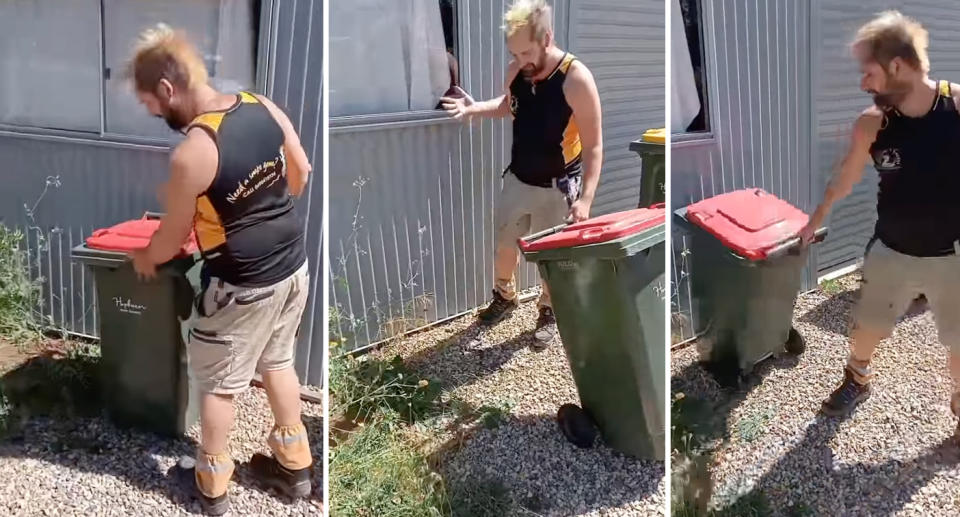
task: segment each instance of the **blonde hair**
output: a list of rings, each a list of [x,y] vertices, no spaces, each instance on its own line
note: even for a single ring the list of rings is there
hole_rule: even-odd
[[[552,31],[552,8],[543,0],[515,0],[503,17],[504,24],[502,28],[507,37],[511,37],[525,27],[530,27],[532,39],[542,43],[548,32]]]
[[[856,34],[851,46],[865,45],[872,59],[885,67],[894,59],[899,57],[915,68],[925,73],[929,72],[930,65],[927,52],[929,41],[928,33],[919,22],[895,10],[889,10],[880,13],[872,20],[861,27]]]
[[[128,63],[127,74],[138,91],[153,92],[161,79],[166,79],[177,87],[188,89],[207,83],[208,73],[199,53],[182,31],[176,31],[163,23],[145,30],[141,33],[135,46],[133,56]]]

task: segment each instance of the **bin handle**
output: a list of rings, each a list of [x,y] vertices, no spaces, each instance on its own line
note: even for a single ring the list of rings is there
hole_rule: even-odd
[[[149,220],[153,220],[162,219],[165,214],[166,213],[160,212],[146,211],[141,219]]]
[[[800,237],[793,237],[775,246],[769,250],[766,255],[766,259],[776,259],[788,254],[797,254],[800,250],[802,245]],[[811,243],[815,243],[822,242],[826,237],[829,231],[825,226],[815,231]]]
[[[526,251],[530,244],[531,244],[535,241],[547,236],[561,231],[569,225],[565,223],[541,231],[518,239],[517,241],[518,245],[522,250]]]

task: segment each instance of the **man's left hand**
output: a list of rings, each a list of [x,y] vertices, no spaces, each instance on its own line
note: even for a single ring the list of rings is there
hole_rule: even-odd
[[[588,219],[591,206],[590,202],[582,198],[572,203],[567,219],[574,223]]]
[[[156,265],[149,256],[146,249],[139,249],[131,252],[130,256],[132,259],[134,270],[136,271],[138,278],[142,281],[152,281],[156,276]]]

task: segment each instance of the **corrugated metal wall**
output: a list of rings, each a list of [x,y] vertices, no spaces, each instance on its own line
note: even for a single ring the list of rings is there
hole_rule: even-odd
[[[817,64],[814,74],[816,131],[814,197],[817,202],[847,144],[851,125],[860,112],[870,104],[870,98],[859,90],[859,74],[857,66],[849,52],[848,45],[858,27],[883,9],[895,8],[919,20],[930,32],[931,77],[960,81],[960,41],[955,36],[960,17],[955,0],[905,1],[877,1],[866,4],[849,0],[820,0],[815,2],[814,49],[813,62]],[[818,268],[819,272],[828,272],[857,262],[863,256],[866,244],[873,232],[876,216],[877,174],[871,165],[867,167],[864,177],[849,197],[836,205],[829,220],[830,234],[826,242],[820,246]]]
[[[5,186],[0,192],[0,222],[26,230],[31,270],[35,278],[43,278],[44,301],[39,310],[47,325],[94,338],[98,334],[93,280],[88,270],[70,260],[70,247],[80,243],[92,230],[141,216],[145,210],[159,210],[155,190],[168,176],[168,148],[43,135],[29,135],[0,131],[0,179]],[[321,276],[320,242],[323,192],[319,173],[323,150],[320,101],[322,61],[322,0],[283,0],[273,14],[272,73],[268,79],[269,93],[290,115],[318,172],[311,182],[311,189],[298,205],[308,231],[308,246],[315,284]],[[297,367],[303,381],[316,385],[322,382],[323,310],[321,304],[312,300],[303,328],[297,354]],[[315,300],[322,299],[321,285],[315,285],[313,291]],[[39,200],[31,219],[29,210]]]
[[[761,187],[804,209],[810,208],[810,158],[811,120],[809,3],[790,0],[772,0],[764,2],[745,2],[741,0],[703,0],[703,22],[709,102],[711,106],[712,139],[672,144],[671,201],[674,209],[702,199],[741,188]],[[675,225],[672,256],[674,341],[690,338],[696,325],[696,301],[689,296],[689,278],[692,274],[687,259],[689,252],[684,234]]]
[[[322,114],[323,24],[323,0],[280,0],[273,24],[272,65],[267,84],[267,95],[284,108],[297,130],[314,170],[306,193],[298,200],[297,207],[305,226],[307,251],[311,278],[310,298],[302,322],[296,357],[296,366],[302,380],[318,386],[323,383],[326,368],[323,362],[325,340],[323,296],[323,276],[322,233],[324,196],[322,176],[323,154],[325,149]]]
[[[589,67],[597,82],[603,109],[604,157],[601,181],[593,210],[594,215],[636,208],[640,186],[639,157],[627,148],[630,142],[638,139],[644,130],[665,126],[665,43],[665,13],[664,2],[657,0],[578,0],[571,3],[569,33],[571,50]]]
[[[508,162],[511,138],[509,120],[475,120],[470,127],[440,118],[359,126],[331,122],[330,153],[331,310],[335,316],[330,332],[346,339],[346,347],[352,349],[468,311],[488,301],[492,284],[493,217],[501,172]],[[628,142],[637,138],[643,128],[664,125],[663,106],[663,3],[658,0],[643,0],[638,2],[620,1],[613,10],[608,2],[554,1],[558,44],[577,54],[596,76],[604,108],[605,164],[596,213],[635,207],[640,184],[628,176],[631,170],[639,177],[639,159],[627,151]],[[465,87],[475,98],[489,98],[501,93],[508,56],[499,27],[507,1],[482,2],[476,0],[460,2],[460,61]],[[537,284],[533,265],[521,264],[520,287]]]

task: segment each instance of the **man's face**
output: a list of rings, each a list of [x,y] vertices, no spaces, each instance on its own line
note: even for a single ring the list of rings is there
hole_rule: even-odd
[[[520,67],[521,73],[527,78],[532,78],[543,72],[546,66],[547,48],[551,36],[549,32],[542,43],[535,40],[532,36],[532,27],[526,27],[507,38],[507,47]]]
[[[184,114],[182,109],[178,109],[178,104],[174,99],[174,95],[168,95],[162,84],[158,89],[158,94],[141,91],[136,92],[138,99],[151,115],[163,119],[171,129],[178,132],[188,125],[191,120],[190,117]]]
[[[854,49],[860,67],[861,77],[860,89],[872,96],[875,104],[882,108],[891,108],[900,105],[911,91],[912,85],[911,81],[903,76],[906,68],[900,60],[896,59],[886,67],[874,60],[865,47],[859,46]]]

